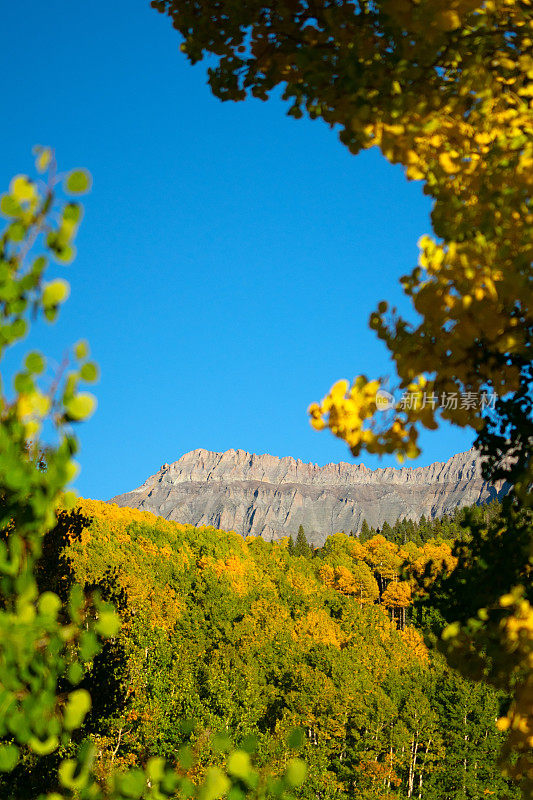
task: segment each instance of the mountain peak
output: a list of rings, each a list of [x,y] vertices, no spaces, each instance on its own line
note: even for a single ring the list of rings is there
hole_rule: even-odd
[[[245,536],[252,534],[274,539],[296,533],[301,523],[310,540],[318,544],[335,531],[358,531],[364,518],[374,527],[406,517],[418,520],[422,515],[431,518],[452,512],[456,507],[484,502],[501,495],[503,488],[490,486],[481,478],[481,459],[474,449],[459,453],[444,462],[436,462],[424,467],[390,467],[370,469],[363,465],[340,462],[321,466],[288,456],[278,457],[267,454],[255,454],[239,449],[215,452],[200,448],[184,454],[172,464],[165,464],[140,487],[110,501],[122,506],[141,508],[179,522],[234,530]]]

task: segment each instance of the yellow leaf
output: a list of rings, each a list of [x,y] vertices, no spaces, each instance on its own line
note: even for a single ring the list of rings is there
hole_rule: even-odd
[[[439,163],[446,173],[451,174],[457,172],[457,166],[448,153],[440,153],[439,156]]]
[[[456,11],[450,10],[442,10],[436,16],[435,21],[438,28],[444,31],[451,31],[460,27],[461,21],[459,16]]]
[[[18,175],[13,178],[10,185],[10,193],[19,203],[26,202],[30,202],[36,198],[37,194],[35,186],[26,175]]]

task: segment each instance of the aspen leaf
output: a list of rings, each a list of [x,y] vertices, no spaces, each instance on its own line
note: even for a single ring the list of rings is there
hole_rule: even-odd
[[[229,755],[227,762],[227,767],[228,773],[238,778],[245,780],[249,777],[251,768],[251,762],[249,754],[241,750],[236,750]]]
[[[15,198],[9,194],[4,194],[0,201],[0,210],[3,215],[10,217],[17,217],[22,213],[22,209],[19,202]]]
[[[87,382],[93,382],[97,380],[98,376],[98,369],[96,365],[92,362],[88,362],[82,365],[80,372],[80,375],[83,380]]]
[[[17,764],[19,757],[19,750],[14,744],[5,744],[0,746],[0,772],[11,772]]]
[[[40,148],[36,158],[36,167],[39,172],[45,172],[48,168],[50,164],[52,157],[52,153],[51,149],[47,147],[42,147],[44,148]]]
[[[12,179],[10,186],[10,192],[14,199],[20,203],[32,201],[36,198],[36,189],[34,183],[25,175],[18,175]]]
[[[291,787],[296,788],[302,785],[307,775],[307,767],[304,761],[298,758],[293,758],[288,763],[285,774],[287,781]]]
[[[51,591],[47,591],[42,594],[39,599],[39,610],[41,614],[55,618],[57,615],[61,606],[61,602],[58,596]]]
[[[89,355],[89,348],[88,344],[86,340],[79,340],[74,346],[74,352],[77,359],[81,360],[85,358]]]
[[[149,778],[152,782],[159,783],[163,780],[165,773],[165,760],[161,757],[153,757],[148,760],[146,767],[146,773]]]
[[[95,629],[100,635],[106,638],[111,638],[117,635],[117,634],[120,629],[120,618],[113,610],[101,610],[99,614]]]
[[[70,172],[65,181],[65,190],[70,193],[78,194],[87,192],[90,188],[91,182],[90,174],[85,170],[78,169]]]
[[[33,351],[28,354],[25,359],[25,365],[29,372],[36,374],[40,374],[44,371],[45,367],[45,362],[43,357],[38,351]]]
[[[82,392],[77,394],[65,404],[66,410],[70,419],[76,421],[80,421],[86,419],[94,412],[96,405],[96,399],[89,393]]]
[[[81,726],[86,715],[91,707],[91,699],[89,693],[83,689],[78,689],[69,694],[67,703],[64,712],[64,725],[68,730],[72,730]]]
[[[451,174],[457,171],[457,167],[454,161],[453,161],[448,153],[440,153],[439,156],[439,162],[441,166],[446,173]]]
[[[121,775],[117,776],[116,783],[119,790],[126,798],[130,798],[133,800],[140,800],[146,786],[146,779],[143,771],[139,769],[132,769]]]
[[[231,785],[230,781],[226,775],[218,768],[212,767],[207,770],[203,784],[200,788],[198,794],[199,800],[216,800],[227,793]]]
[[[62,279],[56,279],[45,286],[43,293],[43,304],[45,307],[53,307],[65,301],[68,297],[70,290],[68,282]]]
[[[34,736],[29,739],[28,743],[32,751],[36,754],[42,756],[48,755],[55,751],[59,745],[59,738],[55,735],[50,735],[46,740],[42,740]]]
[[[456,637],[460,630],[460,626],[459,622],[455,622],[446,626],[442,632],[441,637],[444,641],[446,641],[452,638]]]
[[[67,677],[71,684],[76,685],[81,681],[84,675],[84,671],[82,666],[78,662],[74,662],[68,667]]]

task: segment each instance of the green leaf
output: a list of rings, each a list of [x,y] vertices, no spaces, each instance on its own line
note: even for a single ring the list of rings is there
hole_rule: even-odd
[[[187,799],[194,798],[196,793],[196,788],[190,779],[186,778],[182,778],[180,785],[180,796]],[[166,784],[166,778],[162,785],[166,789],[165,782]]]
[[[165,760],[161,757],[153,757],[148,760],[146,767],[146,773],[148,777],[152,782],[157,783],[161,782],[163,780],[165,773]]]
[[[31,737],[31,733],[29,728],[28,721],[23,713],[15,708],[10,710],[9,727],[10,732],[16,735],[17,740],[22,743],[28,742]]]
[[[285,784],[281,779],[277,778],[269,781],[268,786],[269,793],[275,797],[281,797],[285,792]]]
[[[24,238],[26,231],[26,226],[22,222],[16,221],[9,226],[8,231],[8,235],[13,241],[17,242],[21,242]]]
[[[227,776],[219,768],[213,767],[207,770],[203,784],[198,793],[199,800],[215,800],[227,793],[231,785],[231,783]]]
[[[59,744],[59,738],[55,735],[50,735],[47,739],[43,741],[34,736],[30,738],[28,744],[34,753],[41,756],[48,755],[56,750]]]
[[[251,764],[250,755],[246,752],[242,750],[236,750],[230,754],[227,760],[227,770],[230,775],[243,780],[247,780],[251,771]]]
[[[116,786],[123,795],[134,800],[140,800],[146,786],[146,779],[143,771],[139,769],[132,769],[124,774],[116,777]]]
[[[8,194],[2,196],[0,203],[0,210],[3,215],[10,217],[15,217],[19,216],[22,212],[22,208],[15,198]]]
[[[82,608],[84,601],[84,595],[82,587],[76,583],[71,588],[68,607],[70,616],[72,621],[79,624],[81,621],[80,609]]]
[[[64,727],[68,730],[72,730],[80,727],[86,715],[91,707],[91,699],[89,693],[83,689],[77,689],[69,694],[67,703],[64,712]]]
[[[93,362],[88,362],[82,365],[80,372],[80,375],[83,380],[87,382],[93,382],[97,380],[98,376],[98,370],[97,365]]]
[[[51,148],[47,147],[39,147],[34,149],[37,155],[36,160],[36,167],[38,171],[42,173],[46,171],[52,159],[52,152]]]
[[[19,757],[19,749],[13,744],[9,744],[5,745],[0,745],[0,772],[11,772],[17,764]]]
[[[40,597],[38,603],[39,610],[42,615],[56,618],[61,606],[61,602],[58,596],[50,591],[46,591]]]
[[[89,346],[87,340],[79,340],[74,346],[74,351],[75,357],[79,360],[81,360],[88,357],[89,353]]]
[[[30,373],[36,374],[40,374],[44,371],[45,367],[45,361],[43,357],[40,352],[35,351],[31,351],[26,357],[25,361],[25,365],[27,369]]]
[[[22,339],[26,334],[28,329],[28,325],[26,321],[22,318],[18,318],[14,320],[11,326],[11,332],[13,339]]]
[[[53,307],[65,301],[69,295],[70,289],[68,282],[62,279],[56,279],[45,286],[42,297],[43,305],[46,307]]]
[[[13,382],[14,387],[16,392],[20,395],[25,394],[29,394],[33,391],[35,387],[33,379],[27,373],[21,372],[16,375]]]
[[[258,744],[257,737],[252,735],[248,735],[241,741],[240,745],[240,749],[252,755],[257,749]]]
[[[66,192],[78,194],[87,192],[90,188],[91,184],[91,175],[85,170],[80,169],[70,172],[66,179],[64,184]]]
[[[56,249],[54,254],[56,261],[66,264],[70,263],[74,260],[76,253],[75,248],[71,245],[66,245],[60,246]]]
[[[77,224],[81,220],[82,214],[82,207],[79,203],[71,202],[66,204],[63,210],[63,219],[66,221]]]
[[[48,262],[46,256],[38,256],[34,261],[32,265],[32,273],[35,275],[41,275],[46,268]]]
[[[307,767],[304,761],[298,758],[294,758],[289,761],[285,773],[285,777],[290,786],[294,788],[301,786],[305,780],[307,773]]]
[[[64,492],[62,496],[62,503],[65,510],[70,510],[74,508],[78,499],[76,492],[72,490],[67,490],[69,491]]]
[[[69,419],[75,421],[80,421],[85,419],[91,415],[94,411],[96,406],[96,400],[91,394],[82,392],[76,395],[65,404],[66,409]]]
[[[69,665],[67,675],[68,679],[71,684],[76,685],[80,682],[84,675],[84,671],[82,667],[79,662],[75,662]]]
[[[87,784],[87,770],[83,768],[79,774],[77,774],[79,764],[73,759],[69,759],[61,762],[58,772],[60,782],[62,786],[69,789],[78,790]]]
[[[104,638],[111,638],[116,636],[121,626],[120,619],[116,612],[109,610],[104,610],[99,612],[99,616],[94,629]]]
[[[237,786],[232,786],[227,796],[229,800],[245,800],[246,794]]]
[[[84,631],[80,638],[80,656],[83,661],[91,661],[101,648],[96,635],[91,631]]]
[[[183,746],[178,752],[178,760],[181,767],[185,770],[189,770],[192,766],[194,762],[193,754],[191,748],[187,746]]]
[[[195,729],[196,725],[195,720],[188,718],[184,718],[179,721],[178,725],[180,732],[186,736],[190,735]]]

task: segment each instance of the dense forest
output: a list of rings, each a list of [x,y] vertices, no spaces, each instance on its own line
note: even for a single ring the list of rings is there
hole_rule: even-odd
[[[86,341],[77,340],[58,361],[34,349],[15,362],[6,354],[56,320],[71,291],[61,269],[75,259],[75,240],[84,211],[77,198],[92,188],[87,170],[59,171],[53,148],[37,145],[33,177],[17,172],[0,200],[0,360],[5,367],[0,387],[0,795],[7,800],[296,800],[402,800],[533,799],[533,311],[532,252],[533,78],[531,0],[349,0],[264,0],[151,0],[176,31],[176,43],[192,64],[205,60],[209,89],[221,100],[282,98],[291,117],[324,120],[352,155],[374,148],[419,186],[431,203],[431,230],[418,240],[418,259],[399,280],[404,302],[382,300],[369,315],[369,326],[388,350],[394,374],[340,379],[308,409],[310,424],[343,440],[352,455],[418,457],[424,433],[447,423],[469,430],[483,462],[483,479],[510,487],[501,507],[467,510],[438,523],[423,520],[333,535],[320,550],[311,550],[301,529],[294,540],[271,543],[211,529],[197,529],[94,501],[78,501],[70,487],[77,473],[77,426],[94,412],[97,400],[84,388],[99,378]],[[340,339],[354,342],[355,370],[363,370],[349,320],[365,308],[361,275],[332,263],[304,273],[315,329],[333,354]],[[46,123],[56,115],[56,99],[36,106],[43,86],[53,85],[45,66],[34,62],[29,105],[19,114],[7,99],[8,120]],[[112,247],[112,258],[126,261],[122,299],[129,310],[128,287],[143,256],[134,237]],[[110,196],[99,194],[104,224],[127,214],[127,181],[115,178]],[[291,426],[282,391],[267,390],[275,414],[258,417],[257,426]],[[344,289],[335,324],[321,310],[321,298],[331,282]],[[115,413],[126,413],[130,394],[143,390],[135,357]],[[179,84],[180,125],[196,125],[195,107]],[[80,277],[105,290],[102,262],[95,258]],[[22,34],[17,53],[57,51],[54,36],[37,48]],[[197,403],[190,412],[216,427],[222,411]],[[231,381],[216,390],[231,393],[237,420],[251,398],[238,395]],[[320,361],[320,355],[294,341],[293,358]],[[384,410],[382,390],[399,392],[407,400]],[[86,120],[67,145],[86,150]],[[160,313],[158,302],[147,294],[139,318]],[[146,222],[157,237],[167,219],[159,214]],[[184,298],[179,273],[165,293]],[[166,349],[186,355],[180,340],[167,336]],[[139,103],[145,110],[144,75],[140,57]],[[85,32],[64,27],[64,36],[78,42]],[[127,97],[120,82],[108,81],[116,97]],[[11,135],[25,142],[29,132],[11,125]],[[224,236],[240,238],[238,221]],[[54,10],[54,35],[64,23]],[[188,155],[175,143],[177,164]],[[75,108],[75,97],[66,93],[64,106]],[[267,266],[261,279],[277,285]],[[160,80],[172,79],[161,61]],[[142,281],[158,273],[144,267]],[[147,172],[141,148],[137,166]]]
[[[122,629],[96,657],[87,656],[89,672],[79,685],[90,690],[94,705],[73,743],[43,760],[27,754],[1,787],[0,796],[13,800],[54,789],[58,762],[87,736],[96,744],[97,771],[103,778],[112,770],[145,763],[150,755],[160,755],[195,781],[210,764],[224,764],[222,737],[253,754],[258,765],[279,773],[292,753],[287,743],[295,729],[303,731],[300,753],[308,766],[308,778],[299,792],[302,798],[356,797],[366,800],[412,797],[434,800],[515,796],[495,767],[502,737],[494,725],[507,698],[483,684],[472,684],[449,670],[440,654],[425,647],[424,638],[441,625],[437,612],[423,603],[420,578],[453,569],[452,538],[469,537],[465,525],[473,514],[479,519],[499,513],[497,504],[463,511],[443,520],[400,521],[378,533],[364,524],[360,535],[334,534],[320,550],[309,547],[302,528],[295,538],[272,543],[219,530],[181,525],[150,514],[93,501],[81,501],[74,510],[60,513],[57,527],[45,537],[37,574],[40,591],[54,590],[66,603],[75,582],[84,586],[88,596],[96,588],[120,610]]]

